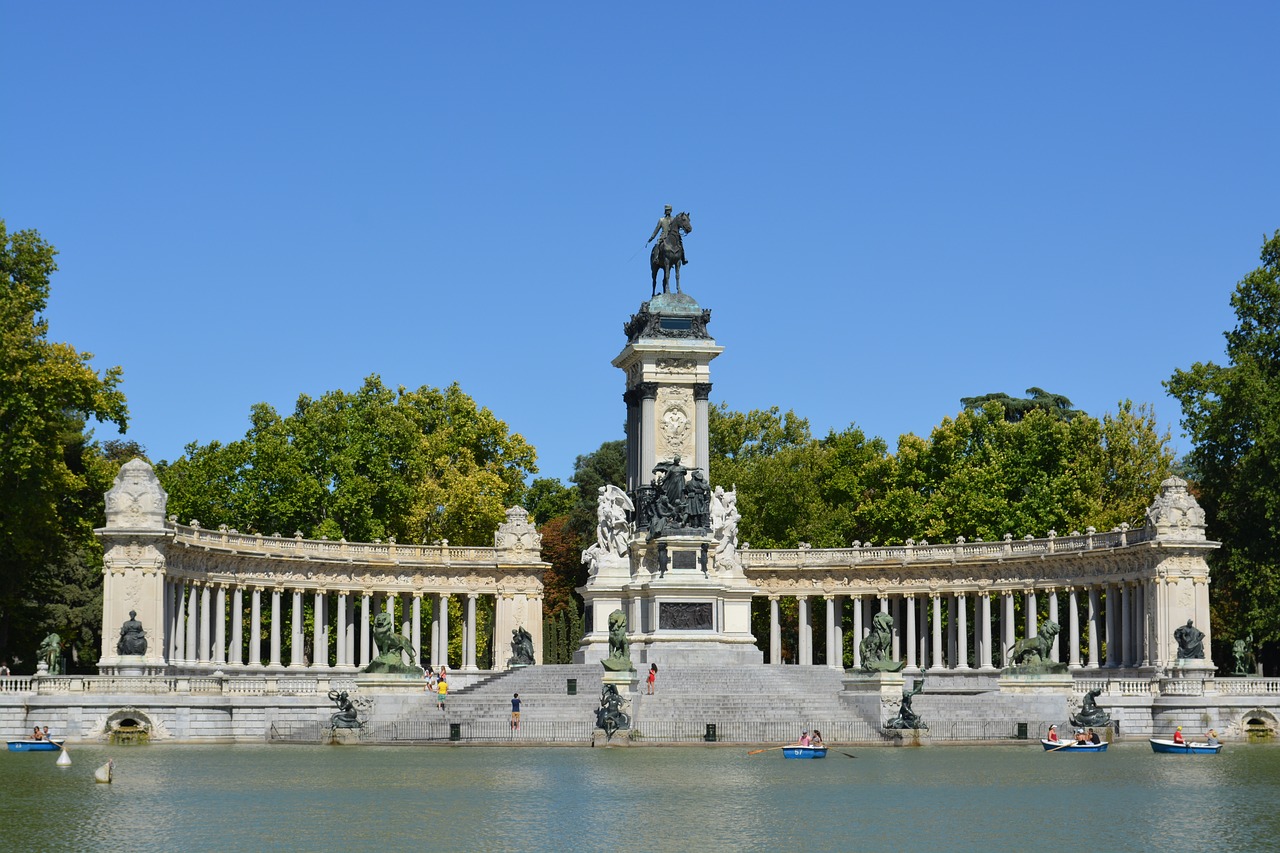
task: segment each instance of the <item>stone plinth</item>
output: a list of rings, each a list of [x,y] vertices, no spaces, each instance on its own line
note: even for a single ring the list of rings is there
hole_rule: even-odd
[[[395,693],[420,692],[424,691],[426,683],[422,677],[408,674],[382,673],[368,673],[362,672],[356,675],[355,681],[358,689],[365,693]],[[453,687],[453,680],[451,676],[449,685]]]
[[[628,671],[605,671],[602,676],[602,686],[613,685],[622,696],[638,695],[639,675],[635,669]]]
[[[1049,673],[1029,674],[1002,672],[998,679],[1000,693],[1025,694],[1057,694],[1068,695],[1074,690],[1074,679],[1070,673]]]
[[[865,672],[858,670],[847,670],[843,679],[843,689],[839,695],[842,702],[851,707],[862,717],[878,726],[894,715],[902,697],[904,678],[900,672]]]

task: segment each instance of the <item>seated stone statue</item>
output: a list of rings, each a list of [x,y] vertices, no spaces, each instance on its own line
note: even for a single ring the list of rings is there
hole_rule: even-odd
[[[1111,723],[1110,714],[1096,704],[1096,698],[1103,692],[1100,688],[1086,693],[1082,700],[1082,706],[1079,713],[1069,718],[1072,726],[1083,727],[1105,726]]]
[[[363,727],[363,723],[359,720],[357,709],[347,691],[330,690],[327,697],[336,704],[339,710],[331,716],[331,727],[335,729],[357,729]]]
[[[601,662],[604,669],[610,671],[634,671],[634,666],[629,656],[629,640],[627,636],[627,620],[624,612],[620,609],[612,612],[608,618],[609,638],[609,656]]]
[[[402,654],[407,655],[411,661],[415,658],[411,642],[395,631],[392,617],[389,613],[383,612],[374,617],[373,634],[379,653],[362,672],[369,673],[386,673],[412,675],[420,678],[424,671],[414,664],[404,664]]]
[[[508,665],[514,667],[532,666],[535,662],[532,636],[522,625],[512,630],[512,656],[508,661]]]
[[[894,661],[891,657],[891,649],[893,618],[888,612],[877,612],[873,618],[870,632],[860,643],[859,648],[862,662],[861,667],[864,672],[898,672],[905,666],[905,660]]]
[[[136,611],[130,610],[129,619],[124,622],[120,630],[120,638],[117,644],[117,652],[121,655],[144,655],[147,648],[147,640],[142,625],[136,618]]]

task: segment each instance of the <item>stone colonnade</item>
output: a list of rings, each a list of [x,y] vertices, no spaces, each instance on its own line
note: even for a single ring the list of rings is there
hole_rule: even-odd
[[[396,630],[411,641],[414,663],[477,670],[481,610],[492,615],[493,669],[506,669],[514,629],[523,628],[532,636],[536,660],[541,660],[543,575],[539,535],[522,508],[509,509],[494,536],[494,547],[406,546],[393,542],[356,543],[240,533],[225,528],[211,530],[163,516],[167,498],[150,466],[138,459],[125,464],[107,496],[107,525],[96,531],[104,546],[103,650],[99,666],[104,672],[297,668],[357,670],[379,654],[371,625],[377,613],[390,613]],[[148,636],[145,656],[121,656],[116,647],[122,624],[134,613]],[[449,658],[450,600],[460,601],[461,654]]]

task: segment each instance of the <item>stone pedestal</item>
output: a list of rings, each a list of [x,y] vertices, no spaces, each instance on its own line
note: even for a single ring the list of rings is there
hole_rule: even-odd
[[[862,717],[878,726],[883,725],[884,721],[894,716],[901,701],[905,681],[902,672],[865,672],[857,670],[846,670],[842,690],[839,696],[842,702],[852,708]]]
[[[355,681],[358,689],[363,693],[393,693],[398,694],[424,691],[426,683],[422,677],[408,674],[380,673],[368,673],[362,672],[356,675]],[[453,687],[453,679],[449,678],[450,686]]]
[[[1021,694],[1060,694],[1064,696],[1070,695],[1074,688],[1074,679],[1070,673],[1054,673],[1026,674],[1002,672],[998,679],[1000,693]]]

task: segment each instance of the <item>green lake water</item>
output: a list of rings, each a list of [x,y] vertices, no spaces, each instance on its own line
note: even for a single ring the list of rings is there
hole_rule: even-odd
[[[6,850],[238,851],[293,850],[395,851],[400,850],[532,851],[877,850],[1087,851],[1280,850],[1280,747],[1229,744],[1220,756],[1160,756],[1143,743],[1128,743],[1095,755],[1046,755],[1037,744],[987,747],[851,748],[820,761],[785,761],[777,751],[749,757],[745,746],[611,749],[568,748],[220,746],[71,747],[72,768],[55,767],[56,753],[0,754],[0,847]],[[117,762],[112,785],[94,784],[92,771],[109,757]]]

